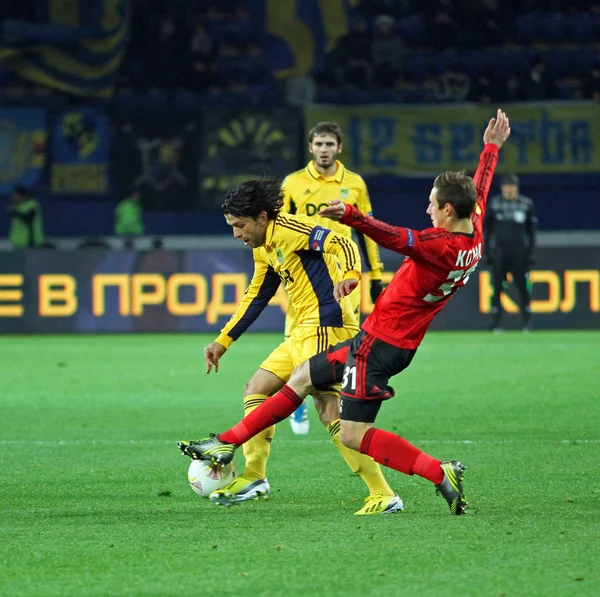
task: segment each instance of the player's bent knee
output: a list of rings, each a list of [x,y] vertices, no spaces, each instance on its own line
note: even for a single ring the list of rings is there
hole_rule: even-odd
[[[310,374],[309,361],[305,361],[297,366],[292,373],[288,382],[288,385],[297,393],[304,396],[308,394],[312,388]]]
[[[340,440],[344,446],[354,450],[359,451],[361,441],[362,437],[355,429],[349,426],[342,423],[340,430]]]
[[[325,394],[314,392],[313,397],[317,412],[321,421],[326,427],[339,418],[339,397],[334,394]]]

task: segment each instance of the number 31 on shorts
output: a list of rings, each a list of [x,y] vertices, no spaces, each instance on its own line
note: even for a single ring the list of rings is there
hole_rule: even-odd
[[[347,389],[350,382],[350,389],[355,391],[356,387],[356,366],[346,366],[344,370],[342,382],[342,389]]]

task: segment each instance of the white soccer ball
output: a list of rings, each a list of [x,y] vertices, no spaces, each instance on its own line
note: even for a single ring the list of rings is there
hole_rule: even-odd
[[[201,497],[207,497],[213,492],[231,483],[237,477],[237,471],[234,463],[232,462],[224,466],[219,464],[214,465],[206,461],[196,460],[191,461],[188,471],[188,480],[193,491]]]

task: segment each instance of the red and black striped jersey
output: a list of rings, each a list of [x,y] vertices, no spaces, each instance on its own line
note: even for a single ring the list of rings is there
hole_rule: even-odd
[[[451,232],[441,228],[430,228],[420,231],[402,227],[395,227],[365,216],[353,207],[349,207],[341,221],[367,235],[381,246],[405,255],[406,258],[388,286],[377,300],[373,310],[362,326],[365,331],[386,342],[400,348],[413,349],[419,346],[431,322],[455,291],[466,283],[482,257],[483,243],[483,223],[487,198],[498,157],[498,146],[488,143],[484,148],[474,179],[477,190],[477,201],[472,218],[474,233],[468,234]]]

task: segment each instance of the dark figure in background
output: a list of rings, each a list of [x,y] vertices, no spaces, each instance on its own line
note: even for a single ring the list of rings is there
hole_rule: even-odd
[[[9,238],[14,248],[19,249],[40,247],[44,241],[42,214],[40,205],[38,202],[24,186],[18,185],[13,190],[11,197],[11,202],[7,208],[7,211],[11,220]]]
[[[494,293],[492,303],[493,331],[501,331],[500,323],[502,312],[500,297],[508,272],[512,273],[514,283],[518,291],[523,331],[531,330],[530,316],[530,296],[527,277],[533,258],[537,221],[535,207],[533,201],[519,193],[519,179],[516,175],[508,174],[501,179],[501,194],[491,198],[489,202],[484,225],[484,250],[492,270]]]
[[[522,85],[523,99],[528,100],[547,100],[558,99],[560,95],[558,88],[548,71],[546,62],[543,58],[538,56],[533,58],[529,70],[523,80]]]
[[[370,60],[371,52],[371,36],[364,19],[357,18],[350,32],[340,38],[331,56],[331,61],[335,79],[343,86],[355,86],[363,89],[369,86],[371,81],[372,65]]]

